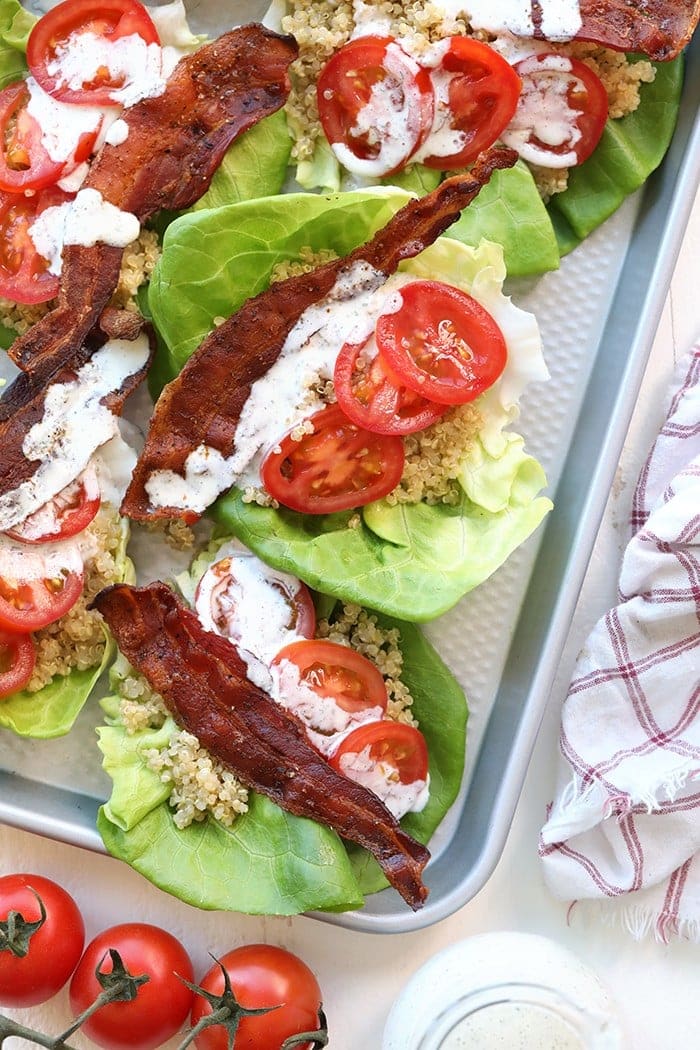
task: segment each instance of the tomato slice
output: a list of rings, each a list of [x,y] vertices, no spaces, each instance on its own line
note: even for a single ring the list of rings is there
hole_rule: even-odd
[[[101,501],[99,485],[95,472],[91,470],[86,472],[65,488],[55,497],[21,523],[6,531],[6,535],[21,542],[35,544],[66,539],[76,535],[83,531],[95,517],[100,507]]]
[[[19,303],[34,304],[50,300],[58,293],[59,277],[49,272],[49,262],[38,253],[30,234],[30,228],[38,216],[49,207],[58,206],[72,198],[54,186],[30,195],[0,192],[0,295]]]
[[[110,65],[109,53],[102,46],[133,35],[139,36],[146,44],[159,43],[157,30],[145,8],[135,0],[108,0],[99,3],[94,0],[64,0],[41,17],[30,33],[27,46],[27,61],[31,72],[39,84],[47,93],[64,102],[86,105],[115,105],[114,92],[124,87],[130,80],[128,69],[120,67],[119,59]],[[73,69],[80,62],[84,71],[82,80],[76,83],[76,74]]]
[[[316,626],[315,607],[309,590],[303,582],[292,576],[269,567],[251,553],[240,551],[220,559],[208,568],[199,581],[195,594],[195,608],[204,626],[238,643],[263,659],[269,654],[259,651],[264,640],[262,634],[291,632],[303,638],[313,638]],[[260,630],[260,618],[265,618],[268,631]],[[282,597],[281,620],[279,601]]]
[[[310,514],[325,514],[356,508],[383,497],[393,490],[400,481],[405,459],[403,444],[399,436],[373,434],[349,420],[338,405],[330,405],[309,418],[315,430],[296,441],[289,433],[265,456],[261,468],[261,478],[266,491],[284,507]]]
[[[504,58],[486,44],[472,38],[456,36],[446,41],[440,64],[432,72],[436,111],[430,138],[418,158],[427,166],[443,170],[451,170],[472,164],[481,151],[492,145],[508,125],[516,110],[521,87],[519,76]]]
[[[333,55],[320,74],[317,86],[319,116],[325,134],[334,152],[344,167],[356,174],[376,177],[391,174],[402,168],[426,139],[432,124],[434,105],[433,91],[429,74],[390,37],[368,35],[352,40]]]
[[[0,700],[23,689],[31,679],[35,667],[36,655],[33,640],[30,634],[11,633],[0,629]]]
[[[334,375],[334,387],[338,403],[349,419],[373,433],[386,434],[408,434],[423,430],[442,416],[446,410],[446,406],[428,400],[394,379],[381,355],[377,352],[369,358],[364,352],[370,340],[362,344],[344,344],[336,360]]]
[[[294,664],[299,673],[299,680],[310,689],[322,697],[330,697],[341,710],[349,714],[356,714],[379,708],[384,715],[388,701],[387,692],[383,676],[373,663],[353,648],[324,639],[294,642],[284,647],[273,660],[273,665],[278,666],[285,661]]]
[[[73,607],[82,594],[84,579],[83,572],[67,571],[56,577],[50,579],[20,580],[0,577],[0,628],[10,632],[23,633],[40,629],[58,620]]]
[[[600,140],[608,115],[607,93],[599,77],[583,62],[562,54],[546,53],[530,56],[514,66],[522,81],[522,91],[513,120],[501,136],[503,143],[516,150],[529,163],[552,168],[564,168],[580,164],[590,156]]]
[[[409,388],[442,405],[464,404],[474,399],[497,380],[506,365],[507,351],[503,335],[491,315],[472,297],[449,285],[435,281],[414,281],[401,289],[402,305],[397,312],[379,315],[376,327],[376,338],[379,349],[393,371]]]
[[[42,143],[42,130],[39,124],[27,110],[29,91],[24,80],[11,84],[0,92],[0,133],[2,145],[0,152],[0,189],[15,193],[27,190],[38,190],[53,184],[61,177],[64,167],[62,162],[53,161]]]
[[[399,781],[403,784],[411,784],[419,780],[426,780],[428,773],[428,750],[424,735],[413,726],[384,717],[381,721],[369,722],[350,733],[340,741],[338,747],[329,760],[334,769],[353,779],[351,764],[355,755],[361,755],[367,749],[367,757],[380,772],[389,780]]]

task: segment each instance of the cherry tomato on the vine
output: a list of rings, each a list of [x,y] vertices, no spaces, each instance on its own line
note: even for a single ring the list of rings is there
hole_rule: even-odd
[[[204,990],[216,995],[222,994],[225,986],[221,965],[228,975],[234,995],[240,1005],[249,1009],[271,1007],[267,1013],[241,1019],[233,1044],[233,1050],[279,1050],[285,1040],[292,1036],[319,1030],[322,1026],[320,988],[314,974],[301,959],[280,947],[262,944],[252,944],[234,950],[224,955],[207,973],[199,983]],[[229,1050],[228,1031],[220,1024],[205,1029],[196,1037],[195,1044],[198,1050]],[[197,995],[192,1009],[191,1022],[193,1026],[204,1016],[212,1013],[210,1002]],[[297,1050],[308,1050],[314,1044],[310,1041],[301,1045]]]
[[[80,1031],[96,1044],[109,1050],[153,1050],[169,1039],[181,1028],[192,1006],[193,992],[179,979],[194,980],[190,956],[172,934],[156,926],[139,923],[126,923],[101,931],[88,945],[72,978],[70,988],[70,1005],[75,1015],[83,1013],[94,1001],[102,990],[95,973],[98,967],[102,973],[112,972],[112,964],[108,950],[115,949],[131,976],[149,975],[150,980],[139,987],[135,999],[127,1002],[111,1002],[99,1009],[81,1025]]]
[[[0,877],[0,927],[7,936],[7,920],[9,913],[19,913],[26,924],[37,924],[41,918],[40,898],[46,913],[46,919],[33,932],[29,931],[26,945],[20,944],[23,926],[16,917],[13,923],[15,948],[22,952],[26,946],[26,954],[19,956],[6,943],[5,937],[0,938],[0,1006],[17,1007],[29,1007],[45,1002],[55,995],[69,979],[79,961],[84,943],[84,923],[77,904],[67,892],[50,879],[36,874],[20,873]]]

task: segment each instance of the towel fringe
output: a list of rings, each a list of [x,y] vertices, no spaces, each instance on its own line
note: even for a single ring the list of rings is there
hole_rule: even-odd
[[[608,898],[604,900],[580,900],[576,902],[576,908],[571,910],[571,915],[580,917],[583,912],[593,916],[605,926],[625,930],[634,940],[641,941],[651,936],[659,943],[666,945],[673,939],[684,940],[694,943],[700,943],[700,919],[685,919],[658,912],[651,906],[630,903],[623,898],[612,900]]]

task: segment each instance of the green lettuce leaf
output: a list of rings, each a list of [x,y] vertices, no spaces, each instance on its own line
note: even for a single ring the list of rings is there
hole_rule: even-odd
[[[460,482],[465,493],[457,506],[417,504],[392,507],[382,501],[363,508],[359,527],[350,527],[356,516],[348,513],[312,517],[245,503],[234,489],[210,510],[223,534],[235,534],[267,563],[298,576],[317,589],[406,620],[427,621],[452,607],[462,596],[493,573],[542,520],[552,503],[536,495],[546,482],[540,467],[524,452],[521,439],[502,432],[515,416],[518,398],[527,381],[546,378],[537,326],[532,316],[519,310],[501,292],[506,273],[500,248],[484,243],[473,249],[444,236],[417,257],[401,266],[420,277],[441,279],[465,289],[486,307],[502,329],[509,349],[509,364],[500,382],[476,404],[482,409],[483,429],[465,461]],[[162,256],[152,278],[148,304],[167,348],[166,374],[176,374],[220,316],[228,316],[249,297],[266,287],[275,264],[298,258],[301,248],[331,248],[341,256],[369,238],[409,197],[394,189],[377,188],[327,197],[305,195],[259,200],[183,217],[169,229]]]
[[[23,76],[27,69],[25,55],[27,39],[36,19],[23,8],[17,0],[0,0],[0,88],[3,88]]]
[[[271,196],[279,193],[285,180],[292,146],[292,142],[287,130],[286,118],[283,110],[279,110],[250,129],[231,145],[213,178],[209,189],[192,208],[196,211],[219,207],[262,196]]]
[[[37,739],[50,739],[62,736],[69,732],[99,679],[114,657],[115,647],[107,631],[103,627],[106,643],[101,662],[98,666],[84,670],[75,669],[65,676],[57,675],[41,689],[35,692],[23,690],[0,702],[0,728],[10,729],[20,736]],[[126,553],[129,532],[127,519],[122,519],[120,548],[116,558],[120,571],[120,578],[127,582],[133,582],[135,578],[134,567]]]
[[[163,746],[175,726],[171,718],[162,727],[127,734],[118,717],[119,703],[115,696],[102,702],[109,724],[97,730],[104,768],[114,782],[110,798],[99,813],[98,827],[108,851],[132,866],[157,886],[197,907],[260,914],[293,914],[309,910],[345,910],[361,906],[364,895],[387,884],[374,860],[358,847],[344,845],[334,832],[309,820],[286,814],[269,800],[251,791],[248,810],[228,829],[210,817],[185,829],[176,828],[167,799],[170,791],[147,765],[148,749]],[[439,656],[416,626],[380,617],[381,627],[398,629],[404,661],[402,679],[415,699],[413,709],[427,741],[430,759],[430,799],[423,812],[406,815],[401,824],[420,841],[427,842],[458,795],[463,771],[468,711],[462,689]],[[191,580],[182,579],[182,591],[192,593],[193,582],[216,556],[218,542],[196,560]],[[112,671],[113,682],[129,668],[120,657]]]
[[[667,150],[675,127],[683,81],[683,56],[671,62],[656,64],[656,77],[652,83],[641,85],[639,109],[623,118],[608,121],[599,144],[590,158],[583,164],[571,170],[566,191],[553,197],[547,207],[554,224],[562,254],[573,249],[617,209],[624,199],[640,187],[661,162]]]

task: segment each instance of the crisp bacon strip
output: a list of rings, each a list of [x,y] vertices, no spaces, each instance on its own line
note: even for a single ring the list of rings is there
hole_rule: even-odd
[[[130,133],[120,146],[106,145],[94,163],[84,187],[98,190],[104,199],[123,210],[136,214],[142,223],[162,208],[181,209],[189,207],[205,192],[228,147],[237,136],[284,105],[289,89],[287,70],[297,51],[295,42],[255,24],[236,29],[181,60],[168,81],[166,91],[158,97],[143,100],[123,113]],[[80,344],[97,322],[118,281],[123,250],[100,243],[94,247],[66,246],[57,306],[12,345],[9,354],[21,369],[32,370],[44,356],[61,354]]]
[[[389,880],[414,911],[422,906],[428,892],[420,877],[430,855],[427,849],[407,835],[376,795],[334,771],[309,742],[302,725],[249,680],[241,658],[229,641],[204,629],[195,615],[187,610],[168,587],[158,582],[141,589],[122,584],[102,590],[93,603],[104,617],[124,655],[160,695],[179,724],[194,736],[247,786],[267,796],[289,813],[314,819],[335,829],[343,838],[357,843],[372,852]]]
[[[582,27],[575,39],[598,43],[614,49],[642,53],[657,61],[666,61],[676,57],[689,41],[700,19],[700,0],[580,0]],[[535,22],[538,27],[541,23],[541,6],[533,3]],[[539,29],[536,35],[542,37]]]
[[[33,425],[43,418],[47,394],[53,384],[71,383],[80,369],[104,343],[104,336],[93,334],[72,354],[58,362],[47,358],[33,373],[21,373],[0,399],[0,446],[2,453],[0,460],[0,496],[10,493],[34,476],[40,464],[25,457],[23,450],[24,439]],[[120,389],[109,393],[102,401],[114,415],[120,415],[126,399],[145,378],[155,346],[155,339],[151,336],[151,355],[142,368],[128,377]],[[140,333],[132,328],[131,339]]]
[[[253,383],[267,372],[279,356],[287,336],[305,310],[330,292],[340,272],[360,260],[388,275],[395,271],[401,260],[415,256],[447,229],[479,192],[495,170],[512,166],[518,158],[512,150],[494,149],[483,153],[470,173],[446,180],[435,191],[420,199],[409,201],[372,240],[341,259],[332,261],[306,274],[275,283],[266,291],[246,302],[236,314],[210,333],[184,367],[180,375],[163,390],[152,418],[146,442],[122,506],[122,513],[136,519],[181,517],[191,522],[197,516],[177,508],[151,507],[145,487],[151,474],[162,469],[182,474],[189,453],[204,443],[228,457],[233,451],[235,430]]]

